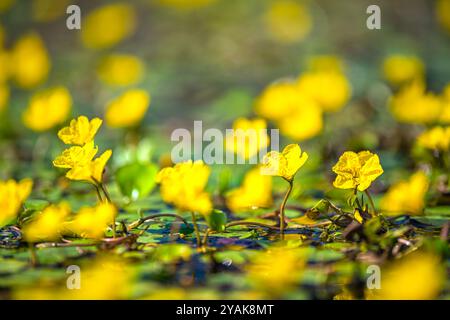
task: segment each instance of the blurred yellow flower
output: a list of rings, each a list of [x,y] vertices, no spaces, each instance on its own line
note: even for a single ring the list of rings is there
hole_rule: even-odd
[[[450,0],[437,0],[436,5],[436,16],[438,21],[445,30],[450,34]]]
[[[123,94],[112,101],[107,105],[105,117],[106,123],[111,127],[118,128],[134,126],[141,122],[149,106],[151,99],[149,94],[145,90],[135,89],[127,91]]]
[[[424,64],[421,59],[415,56],[395,54],[390,56],[386,57],[383,63],[383,72],[384,76],[389,82],[391,84],[395,86],[405,84],[414,80],[422,80],[425,75],[425,68]]]
[[[186,212],[196,212],[205,215],[209,214],[212,210],[212,203],[209,195],[205,190],[210,173],[210,168],[200,160],[194,162],[190,160],[186,162],[179,163],[172,167],[162,169],[158,174],[156,180],[161,186],[161,194],[164,201],[175,206],[179,211]]]
[[[255,112],[262,117],[275,121],[277,125],[280,129],[281,133],[295,140],[304,140],[314,137],[322,131],[323,127],[322,111],[318,104],[299,90],[299,86],[296,83],[288,81],[284,81],[273,84],[266,88],[255,104]]]
[[[406,181],[401,181],[393,185],[383,197],[380,205],[382,210],[388,215],[403,214],[421,214],[425,205],[425,196],[428,190],[429,184],[429,180],[426,174],[422,171],[419,171],[414,174]]]
[[[398,121],[408,123],[425,124],[432,123],[438,120],[441,114],[443,105],[441,99],[432,93],[425,93],[425,85],[419,81],[415,81],[410,84],[401,88],[400,91],[390,98],[389,104],[390,110],[393,115]]]
[[[112,204],[103,202],[94,207],[85,207],[80,209],[73,220],[66,223],[65,228],[71,232],[76,234],[84,238],[89,238],[98,239],[103,238],[106,230],[113,223],[117,213],[117,209]]]
[[[302,277],[306,264],[306,258],[303,253],[299,252],[298,250],[285,248],[269,248],[269,251],[259,252],[253,257],[251,263],[246,267],[248,279],[256,288],[265,292],[272,297],[277,297],[288,292],[301,282]]]
[[[438,256],[430,253],[420,252],[414,252],[381,270],[381,289],[373,289],[369,291],[369,297],[374,299],[389,300],[423,300],[436,299],[440,293],[445,283],[446,276],[444,267]]]
[[[23,203],[28,197],[31,192],[33,184],[32,180],[28,179],[24,179],[19,182],[13,181],[15,180],[0,181],[0,227],[4,226],[16,217]]]
[[[345,64],[343,60],[339,57],[334,55],[314,55],[308,59],[307,63],[307,67],[309,71],[316,72],[332,72],[343,73],[345,70]]]
[[[8,86],[6,85],[0,84],[0,113],[6,108],[9,101],[10,91]]]
[[[346,152],[341,156],[336,164],[332,169],[337,175],[337,176],[333,184],[336,188],[345,189],[353,189],[357,188],[359,191],[363,191],[370,187],[371,183],[384,172],[380,164],[379,156],[368,151],[363,151],[358,153],[352,152]]]
[[[109,85],[114,86],[126,86],[138,83],[142,78],[144,71],[144,64],[142,60],[135,56],[123,54],[112,54],[103,58],[97,69],[97,73],[100,80]]]
[[[303,40],[310,32],[312,28],[313,22],[309,9],[306,4],[291,0],[278,0],[276,1],[272,1],[264,17],[267,29],[270,35],[276,40],[283,43],[294,43]]]
[[[299,91],[297,85],[292,82],[284,81],[272,84],[266,88],[256,102],[255,107],[255,112],[262,117],[272,120],[277,120],[288,116],[301,107],[304,101],[303,97]]]
[[[308,154],[305,152],[303,152],[298,144],[290,144],[284,148],[282,152],[272,151],[265,155],[263,161],[263,173],[269,175],[279,176],[283,178],[288,181],[292,181],[295,175],[302,166],[304,165],[308,158]]]
[[[77,300],[113,300],[130,298],[133,276],[133,272],[132,270],[125,260],[113,257],[99,257],[88,265],[83,267],[81,285],[79,290],[67,290],[67,288],[62,289],[62,296],[58,299]]]
[[[323,116],[321,108],[311,99],[304,97],[301,99],[305,102],[301,104],[301,107],[296,110],[290,115],[276,121],[276,123],[282,134],[296,141],[303,141],[314,137],[321,133],[323,129]]]
[[[424,148],[433,150],[444,151],[448,151],[450,148],[450,127],[444,127],[436,126],[422,133],[417,139],[418,145]]]
[[[238,118],[233,122],[233,133],[228,135],[226,138],[226,148],[227,150],[235,153],[243,159],[249,159],[257,155],[260,149],[267,147],[269,144],[269,138],[267,134],[267,127],[265,119],[258,118],[254,119]]]
[[[36,33],[33,32],[21,37],[13,46],[10,57],[11,75],[17,84],[19,86],[27,89],[35,87],[42,83],[47,79],[51,66],[50,59],[45,46],[40,36]]]
[[[266,208],[271,206],[273,202],[272,193],[272,178],[267,175],[263,175],[260,168],[256,167],[247,172],[244,178],[242,185],[238,188],[231,190],[226,196],[226,201],[227,207],[231,209],[234,212],[240,212],[260,208]]]
[[[0,13],[6,12],[8,10],[15,4],[16,0],[0,0]]]
[[[87,259],[80,267],[80,274],[79,289],[68,290],[66,281],[56,286],[45,281],[39,282],[31,287],[16,287],[13,293],[13,298],[21,300],[113,300],[130,298],[133,281],[133,271],[125,260],[110,255],[108,256],[100,256],[92,260]],[[71,281],[68,277],[67,281]]]
[[[47,207],[40,213],[30,222],[25,225],[22,230],[24,237],[25,241],[35,243],[33,242],[55,241],[59,239],[63,230],[64,224],[67,217],[70,213],[70,208],[67,204],[63,203],[59,205],[51,205]]]
[[[124,2],[118,2],[116,3],[108,4],[95,9],[89,13],[83,20],[83,24],[81,30],[81,38],[83,43],[87,48],[98,49],[103,49],[112,47],[119,43],[133,34],[136,28],[136,13],[134,7]]]
[[[336,71],[320,71],[316,72],[307,72],[301,75],[298,81],[299,89],[305,94],[314,99],[325,112],[334,112],[338,111],[349,101],[351,94],[351,87],[349,82],[344,74]]]
[[[66,14],[66,10],[70,3],[69,0],[32,0],[32,8],[31,6],[33,20],[40,22],[49,22],[55,20],[60,17]]]
[[[72,99],[70,93],[65,87],[61,86],[43,90],[36,93],[31,97],[28,107],[23,114],[23,123],[29,128],[35,131],[40,132],[48,130],[64,122],[67,118],[70,112],[72,105]]]
[[[65,127],[58,132],[58,136],[65,144],[69,144],[82,146],[94,140],[95,135],[102,124],[102,120],[98,118],[95,118],[90,121],[87,117],[81,116],[76,119],[71,120],[69,127]]]
[[[172,7],[177,9],[186,10],[193,9],[210,5],[216,2],[218,0],[157,0],[157,3],[164,6]]]

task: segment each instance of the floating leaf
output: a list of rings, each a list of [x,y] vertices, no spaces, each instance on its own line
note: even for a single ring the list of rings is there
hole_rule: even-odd
[[[138,199],[146,196],[152,191],[155,186],[155,179],[158,169],[156,165],[152,164],[132,163],[133,164],[126,165],[117,170],[116,175],[116,179],[120,190],[123,195],[127,197],[132,201],[134,201]]]

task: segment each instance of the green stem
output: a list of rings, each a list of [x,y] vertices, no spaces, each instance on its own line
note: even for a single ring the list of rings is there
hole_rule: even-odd
[[[280,207],[280,231],[281,239],[284,240],[285,219],[285,209],[287,201],[292,191],[293,187],[293,181],[291,180],[287,180],[289,184],[289,187],[287,192]]]
[[[110,197],[105,185],[101,182],[94,180],[99,188],[101,189],[106,199],[106,202],[112,204],[111,198]],[[116,217],[113,218],[112,228],[113,234],[113,238],[116,238]]]
[[[136,228],[145,223],[148,221],[161,217],[172,217],[177,219],[181,221],[187,226],[189,225],[187,221],[182,217],[176,214],[164,213],[160,214],[157,214],[142,218],[132,223],[127,227],[128,231],[129,231]]]
[[[33,268],[36,267],[37,263],[37,257],[34,245],[33,243],[29,242],[30,258],[31,265]]]
[[[203,241],[203,245],[206,249],[208,245],[208,237],[210,233],[211,230],[208,228],[205,233],[204,236]]]
[[[369,191],[366,188],[365,193],[369,200],[369,202],[373,210],[375,216],[378,216],[378,214],[374,204],[374,202],[371,196]]]
[[[201,246],[201,238],[199,230],[197,223],[196,216],[194,212],[191,212],[192,219],[197,240],[197,247],[200,248]]]
[[[99,185],[94,184],[94,186],[96,190],[97,197],[100,202],[103,202],[103,199],[101,195],[100,190],[98,186]]]
[[[277,227],[261,223],[248,221],[235,221],[237,222],[232,222],[227,224],[225,227],[226,228],[232,227],[235,226],[244,225],[253,226],[257,226],[267,228],[273,230],[281,230]]]

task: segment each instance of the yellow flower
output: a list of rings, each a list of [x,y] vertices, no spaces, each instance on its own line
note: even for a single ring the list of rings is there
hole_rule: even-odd
[[[298,81],[299,89],[305,94],[314,99],[325,112],[334,112],[338,111],[349,101],[351,94],[351,86],[344,74],[334,71],[318,71],[316,72],[308,72],[301,75]]]
[[[267,127],[266,122],[264,119],[257,118],[252,120],[244,118],[237,118],[233,124],[233,134],[228,135],[226,138],[226,149],[235,153],[243,159],[249,159],[257,155],[260,149],[267,147],[269,143],[269,138],[266,131]]]
[[[23,123],[29,128],[35,131],[40,132],[48,130],[64,122],[67,118],[70,112],[72,105],[72,99],[68,90],[61,86],[38,92],[31,97],[28,107],[23,114]]]
[[[396,86],[404,84],[410,82],[414,80],[422,80],[425,74],[425,68],[423,63],[417,56],[401,55],[397,54],[389,56],[384,60],[383,65],[383,70],[384,76],[391,84]]]
[[[276,122],[282,134],[296,141],[303,141],[314,137],[321,133],[323,129],[323,116],[321,108],[311,99],[304,97],[301,99],[305,102],[301,104],[301,107],[294,111],[292,114],[281,119]]]
[[[0,84],[0,113],[6,108],[9,101],[10,91],[8,86]]]
[[[66,13],[66,9],[70,3],[68,0],[32,0],[32,15],[34,20],[38,22],[48,22],[53,21],[62,16]]]
[[[432,123],[438,120],[442,111],[442,102],[440,98],[431,93],[425,93],[425,85],[419,81],[414,81],[409,85],[404,87],[396,94],[390,98],[389,104],[390,110],[393,115],[398,121],[408,123],[425,124]]]
[[[432,150],[447,151],[450,149],[450,127],[442,127],[438,126],[430,129],[424,132],[417,138],[417,142],[419,146]]]
[[[270,176],[261,174],[261,170],[258,166],[246,173],[241,187],[230,191],[226,196],[226,201],[227,207],[231,209],[234,212],[239,212],[251,209],[260,208],[266,208],[272,205],[273,201],[272,196],[272,179]]]
[[[381,270],[381,289],[373,289],[369,291],[371,298],[386,300],[423,300],[436,299],[440,293],[444,285],[446,276],[444,267],[441,262],[438,256],[430,253],[420,252],[415,252],[395,262]]]
[[[81,29],[81,38],[83,43],[87,48],[98,49],[103,49],[112,47],[119,43],[133,34],[136,28],[136,14],[135,10],[132,6],[125,3],[115,3],[102,6],[91,11],[83,21],[84,22]]]
[[[65,127],[58,132],[58,136],[65,144],[69,144],[82,146],[92,141],[94,138],[98,130],[102,124],[102,120],[98,118],[95,118],[90,121],[87,117],[81,116],[76,119],[71,120],[70,125],[71,126]]]
[[[384,196],[381,201],[381,209],[386,213],[390,215],[395,214],[407,213],[408,214],[421,214],[425,205],[425,196],[429,186],[429,180],[425,173],[421,171],[418,171],[410,177],[409,181],[401,181],[391,186],[388,192]]]
[[[71,180],[78,181],[84,181],[91,182],[95,184],[103,182],[103,174],[107,163],[112,155],[112,150],[106,150],[102,155],[90,162],[85,166],[74,166],[71,170],[67,172],[66,177]]]
[[[281,133],[295,140],[304,140],[314,137],[322,131],[323,127],[322,111],[318,104],[299,90],[299,86],[295,83],[287,81],[277,83],[273,84],[266,88],[256,103],[255,108],[255,112],[261,116],[275,121],[277,125],[280,129]]]
[[[450,34],[450,0],[437,0],[436,7],[436,16],[438,21],[445,30]]]
[[[272,120],[278,120],[290,115],[296,110],[300,108],[304,101],[303,97],[300,93],[296,84],[292,82],[285,81],[272,84],[266,88],[256,102],[255,107],[255,112],[262,117]]]
[[[302,151],[299,145],[295,144],[290,144],[284,148],[282,152],[272,151],[265,155],[263,161],[263,174],[278,176],[282,177],[288,181],[292,181],[295,175],[302,166],[304,165],[308,158],[308,154]]]
[[[247,274],[250,281],[257,289],[261,290],[274,297],[287,293],[297,285],[301,280],[302,275],[306,265],[306,257],[304,257],[302,253],[297,250],[284,248],[271,248],[267,251],[258,253],[253,257],[251,262],[247,268]]]
[[[352,152],[345,152],[339,159],[339,160],[332,170],[337,174],[337,176],[333,184],[336,188],[345,189],[352,189],[356,188],[360,191],[363,191],[370,187],[371,183],[384,172],[380,164],[379,157],[375,154],[368,151],[363,151],[358,153]]]
[[[144,70],[144,62],[137,57],[132,55],[118,54],[113,54],[103,58],[97,69],[97,73],[100,80],[109,85],[114,86],[126,86],[136,84],[141,80]]]
[[[316,55],[309,58],[307,64],[308,70],[314,72],[332,72],[343,73],[345,70],[345,64],[343,60],[337,56],[333,55]]]
[[[190,161],[177,164],[173,167],[165,168],[160,171],[157,176],[156,181],[161,184],[161,194],[164,201],[175,206],[179,211],[186,212],[197,212],[204,215],[209,214],[212,210],[212,203],[208,193],[204,191],[210,174],[210,168],[200,160],[194,162]]]
[[[82,146],[75,146],[68,149],[64,150],[62,154],[56,158],[53,162],[54,166],[60,168],[71,169],[77,166],[85,166],[90,163],[98,151],[98,147],[96,147],[93,140],[85,145],[81,147]]]
[[[47,78],[49,73],[51,64],[47,51],[43,42],[39,35],[36,33],[29,33],[18,40],[12,49],[10,57],[11,59],[10,65],[11,69],[11,75],[18,85],[23,88],[33,88],[44,82]]]
[[[290,0],[279,0],[272,2],[265,15],[265,21],[268,32],[277,41],[285,43],[294,43],[302,40],[311,32],[313,21],[309,9],[305,4]]]
[[[46,280],[40,281],[30,287],[16,287],[13,292],[14,299],[25,300],[113,300],[130,298],[133,281],[133,271],[125,260],[112,256],[102,255],[93,259],[85,259],[84,263],[80,265],[79,281],[72,281],[75,277],[64,279],[61,284],[56,285]],[[74,285],[80,285],[72,290],[68,290],[67,283]]]
[[[15,218],[21,208],[22,204],[28,197],[31,192],[33,184],[32,180],[28,179],[24,179],[19,182],[12,180],[4,181],[0,181],[0,227],[2,227],[8,223]]]
[[[124,259],[104,256],[97,259],[85,266],[81,267],[81,285],[79,290],[67,290],[67,287],[61,289],[61,294],[57,299],[72,300],[113,300],[130,298],[131,290],[131,285],[133,277],[133,271]]]
[[[94,140],[81,147],[79,146],[75,146],[63,151],[64,152],[53,161],[53,166],[60,168],[70,169],[66,175],[67,179],[78,181],[85,181],[97,184],[102,182],[104,169],[107,163],[112,155],[112,151],[110,150],[105,151],[102,155],[95,159],[93,159],[98,151],[98,147],[94,146]]]
[[[127,91],[122,95],[112,101],[107,105],[105,119],[108,125],[117,128],[136,126],[144,117],[150,103],[150,95],[144,90],[134,89]]]
[[[22,231],[23,231],[24,239],[28,242],[32,242],[55,241],[59,239],[64,226],[65,219],[70,214],[70,207],[66,204],[62,204],[58,205],[51,205],[46,208],[40,213],[30,222],[25,225]]]
[[[113,223],[115,218],[117,214],[117,210],[112,204],[106,203],[101,203],[94,207],[85,207],[80,210],[72,221],[66,223],[66,229],[84,238],[90,238],[99,239],[103,237],[107,228]]]

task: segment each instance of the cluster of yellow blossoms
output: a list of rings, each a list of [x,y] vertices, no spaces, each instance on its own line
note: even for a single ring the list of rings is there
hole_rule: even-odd
[[[59,168],[70,169],[65,176],[71,180],[86,181],[98,186],[102,183],[103,177],[103,173],[105,166],[112,154],[112,150],[107,150],[100,156],[94,159],[98,151],[98,147],[94,145],[94,140],[95,135],[102,124],[102,120],[95,118],[90,121],[84,115],[71,121],[70,126],[61,129],[58,134],[59,138],[66,144],[76,145],[67,149],[53,161],[54,166]]]
[[[342,70],[342,63],[338,58],[331,56],[320,56],[314,58],[310,63],[309,69],[299,77],[297,81],[289,80],[281,80],[268,86],[261,95],[255,105],[255,112],[260,116],[268,119],[274,121],[280,129],[281,133],[297,141],[311,138],[319,134],[323,128],[323,112],[335,112],[339,110],[347,103],[350,98],[351,92],[351,87],[349,82]]]

